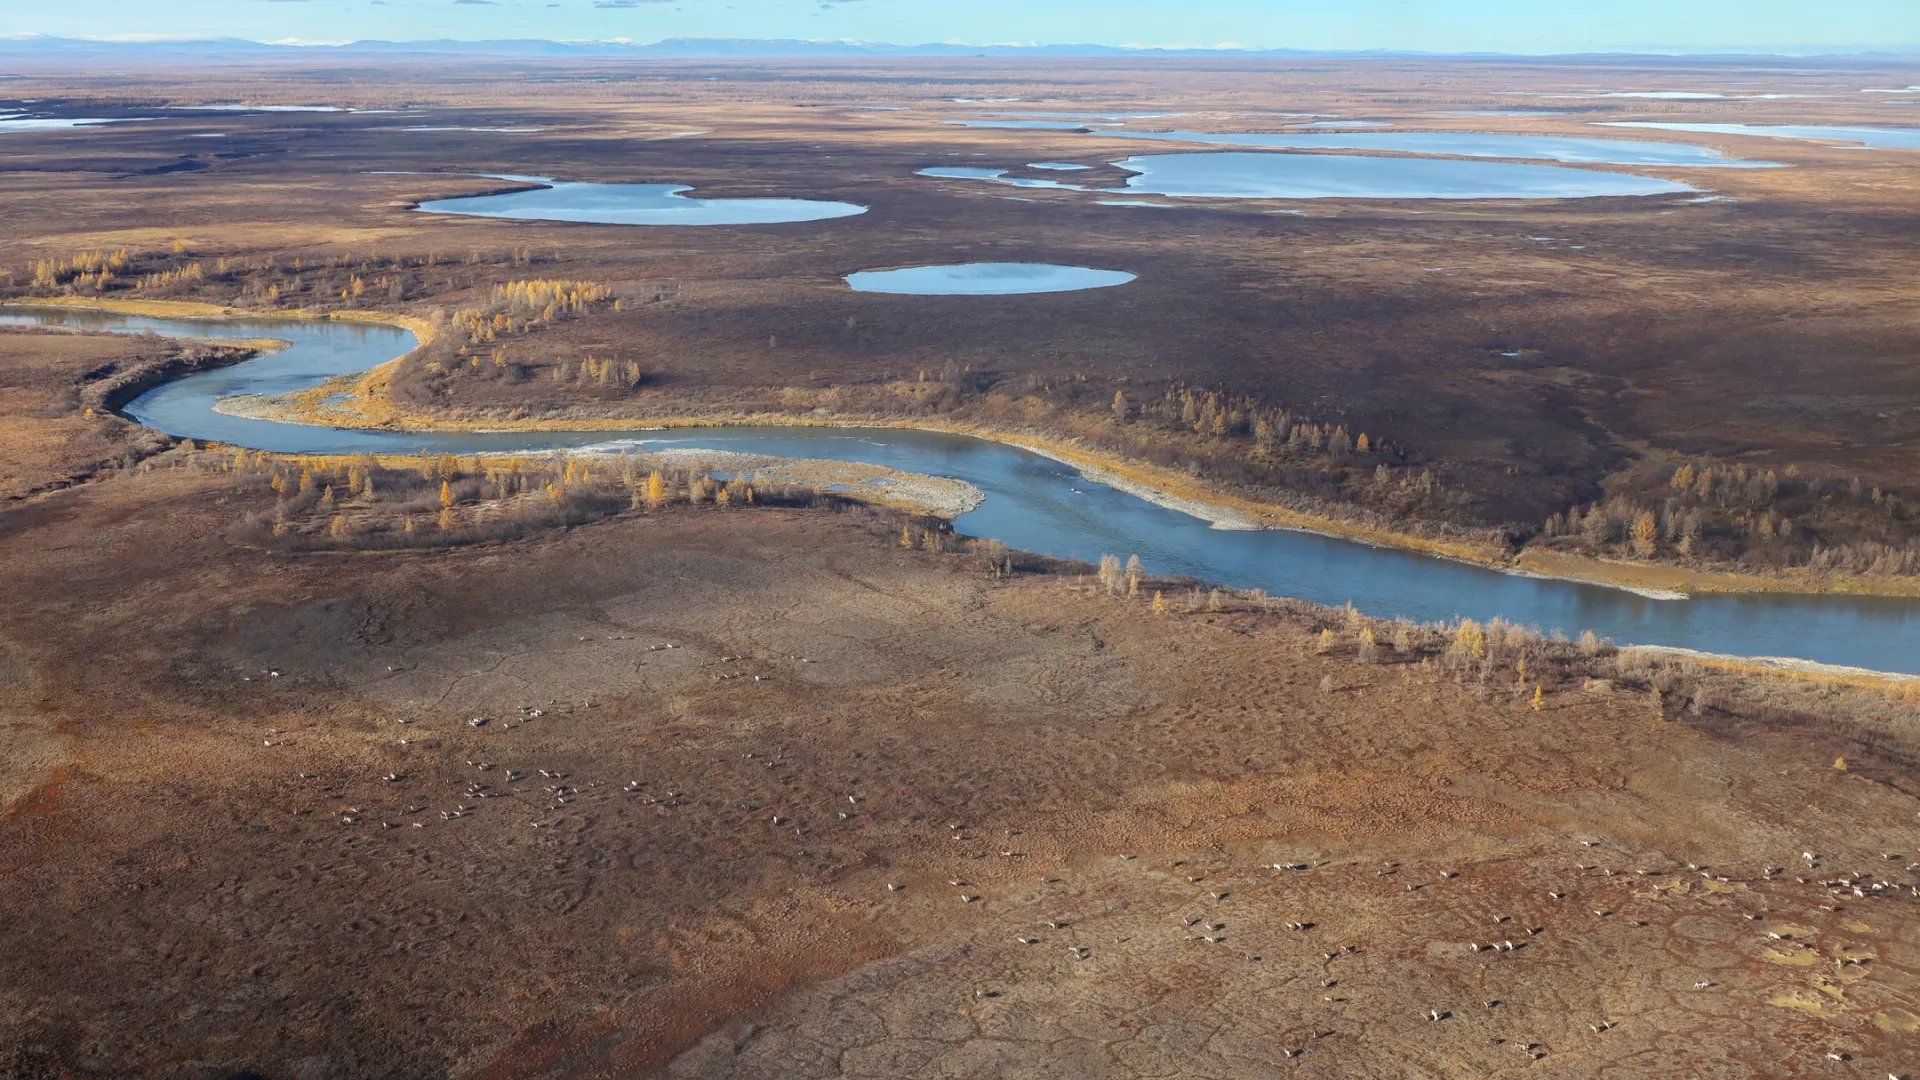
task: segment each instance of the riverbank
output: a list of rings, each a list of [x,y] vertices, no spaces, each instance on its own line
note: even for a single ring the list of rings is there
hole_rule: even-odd
[[[1694,664],[1715,670],[1735,674],[1775,676],[1865,688],[1884,689],[1888,687],[1920,688],[1920,675],[1889,672],[1855,666],[1830,664],[1790,657],[1744,656],[1716,653],[1671,646],[1636,645],[1621,648],[1622,661],[1630,665],[1637,658],[1654,658]]]
[[[731,426],[853,427],[921,430],[970,436],[1006,444],[1073,467],[1089,479],[1227,530],[1287,529],[1455,560],[1525,576],[1604,586],[1659,600],[1681,600],[1696,594],[1832,594],[1920,598],[1920,581],[1787,574],[1770,575],[1586,557],[1557,552],[1524,550],[1516,555],[1501,547],[1464,538],[1434,537],[1295,509],[1218,490],[1179,471],[1124,458],[1051,433],[916,418],[912,420],[814,413],[799,415],[751,412],[647,417],[489,418],[483,423],[399,409],[385,391],[390,364],[356,376],[347,376],[283,398],[229,399],[215,407],[233,415],[283,422],[410,431],[561,431],[630,430],[637,425],[667,429]]]
[[[1608,587],[1659,600],[1679,600],[1695,594],[1779,594],[1920,597],[1920,580],[1789,572],[1770,574],[1633,562],[1530,549],[1515,553],[1502,546],[1462,537],[1435,536],[1306,511],[1222,491],[1177,470],[1129,459],[1054,433],[916,418],[902,419],[814,411],[804,414],[744,412],[701,415],[508,418],[435,415],[397,407],[388,388],[399,358],[280,398],[240,395],[216,402],[215,411],[257,420],[391,431],[627,431],[638,425],[663,429],[733,426],[850,427],[920,430],[970,436],[1012,446],[1079,469],[1086,478],[1228,530],[1286,529],[1455,560],[1518,575]],[[434,323],[413,316],[371,311],[314,312],[295,310],[270,314],[184,301],[124,301],[59,298],[50,305],[167,318],[245,317],[326,320],[398,326],[411,331],[423,345],[435,335]],[[929,505],[962,505],[938,493]]]
[[[415,334],[417,347],[428,344],[437,336],[438,331],[433,321],[404,314],[364,309],[352,309],[324,312],[307,309],[281,309],[265,311],[192,301],[146,300],[75,297],[51,297],[7,301],[8,305],[27,307],[51,307],[103,311],[117,314],[154,318],[177,319],[227,318],[273,320],[328,321],[399,327]]]
[[[951,478],[915,473],[873,464],[822,459],[787,458],[765,455],[686,448],[649,451],[640,458],[673,468],[710,470],[731,475],[751,476],[758,482],[808,487],[869,502],[951,520],[980,506],[986,495],[973,484]]]
[[[1513,561],[1514,567],[1546,576],[1589,581],[1616,587],[1673,591],[1685,594],[1712,593],[1769,593],[1817,595],[1828,594],[1920,598],[1920,579],[1893,577],[1864,577],[1800,572],[1790,569],[1777,576],[1587,557],[1549,551],[1523,550]]]

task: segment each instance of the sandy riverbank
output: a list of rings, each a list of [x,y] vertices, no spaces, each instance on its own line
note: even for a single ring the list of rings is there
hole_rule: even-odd
[[[759,483],[792,484],[927,513],[950,520],[978,507],[987,496],[974,485],[957,479],[905,471],[872,464],[824,459],[806,459],[689,448],[675,448],[646,453],[640,457],[673,468],[706,469],[728,474],[752,476]],[[576,452],[608,452],[607,448],[588,447]]]

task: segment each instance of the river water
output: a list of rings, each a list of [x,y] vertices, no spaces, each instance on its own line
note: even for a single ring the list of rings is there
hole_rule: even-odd
[[[651,450],[685,447],[867,462],[969,481],[986,493],[985,503],[954,522],[963,532],[1058,556],[1139,555],[1150,572],[1179,574],[1332,604],[1351,602],[1368,614],[1430,621],[1461,616],[1506,619],[1574,633],[1587,628],[1619,642],[1677,646],[1721,653],[1793,657],[1907,673],[1920,672],[1920,601],[1873,597],[1744,595],[1661,601],[1613,588],[1507,574],[1474,565],[1288,530],[1228,531],[1088,479],[1071,467],[1005,444],[962,436],[897,429],[747,427],[606,432],[447,433],[366,431],[248,419],[214,412],[216,398],[243,393],[282,394],[387,362],[414,346],[413,334],[395,327],[263,319],[164,320],[70,309],[0,308],[0,325],[64,325],[102,331],[208,338],[281,338],[290,344],[280,351],[231,367],[192,374],[151,389],[125,407],[129,417],[170,434],[286,453],[530,452],[586,448]]]

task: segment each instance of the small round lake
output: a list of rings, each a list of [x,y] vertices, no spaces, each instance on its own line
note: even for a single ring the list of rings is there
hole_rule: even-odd
[[[501,176],[494,178],[544,185],[537,188],[505,193],[425,201],[417,207],[421,212],[497,218],[630,225],[670,225],[693,226],[771,224],[822,220],[863,214],[867,208],[853,203],[784,198],[692,198],[680,193],[692,190],[689,186],[663,183],[612,184],[557,181],[539,177]]]
[[[844,279],[854,291],[916,295],[1001,295],[1074,291],[1118,286],[1137,279],[1133,273],[1054,264],[999,262],[909,267],[891,270],[864,271],[846,275]]]
[[[1694,192],[1699,190],[1685,183],[1637,175],[1555,166],[1442,158],[1388,157],[1286,153],[1218,152],[1134,156],[1114,164],[1135,174],[1126,181],[1127,191],[1182,197],[1309,199],[1326,198],[1407,199],[1530,199],[1635,196]]]

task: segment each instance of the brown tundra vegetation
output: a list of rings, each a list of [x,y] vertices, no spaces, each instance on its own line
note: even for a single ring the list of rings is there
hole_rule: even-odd
[[[936,518],[781,474],[623,455],[299,458],[173,440],[114,413],[136,388],[258,347],[4,329],[0,348],[0,1076],[42,1078],[1080,1077],[1874,1077],[1912,1074],[1920,1032],[1920,701],[1909,681],[1761,667],[1471,621],[1418,626],[1162,574],[1122,550],[1085,565],[1009,550]],[[340,408],[376,424],[559,427],[653,419],[907,420],[1067,442],[1237,498],[1517,556],[1899,591],[1914,576],[1913,153],[1713,135],[1726,150],[1791,169],[1656,169],[1725,196],[1470,204],[1200,202],[1153,210],[914,175],[929,163],[1071,161],[1107,187],[1142,143],[1089,133],[952,128],[964,95],[1186,112],[1185,127],[1242,130],[1256,111],[1317,111],[1417,128],[1592,133],[1589,120],[1696,117],[1697,102],[1578,98],[1558,117],[1458,117],[1535,93],[1660,86],[1834,95],[1716,103],[1722,119],[1888,123],[1895,107],[1857,88],[1920,82],[1895,64],[1429,62],[636,65],[573,57],[268,68],[225,58],[199,68],[23,60],[4,91],[74,115],[162,116],[137,125],[0,135],[6,299],[196,301],[241,311],[376,312],[413,320],[429,343],[360,382]],[[862,216],[767,228],[658,230],[421,215],[413,206],[535,170],[562,178],[692,183],[701,195],[806,195],[868,205]],[[1126,288],[1000,299],[854,294],[838,278],[856,269],[989,258],[1129,268]],[[157,105],[236,100],[397,108],[406,113],[157,114]],[[521,133],[404,131],[408,126],[540,128]]]

